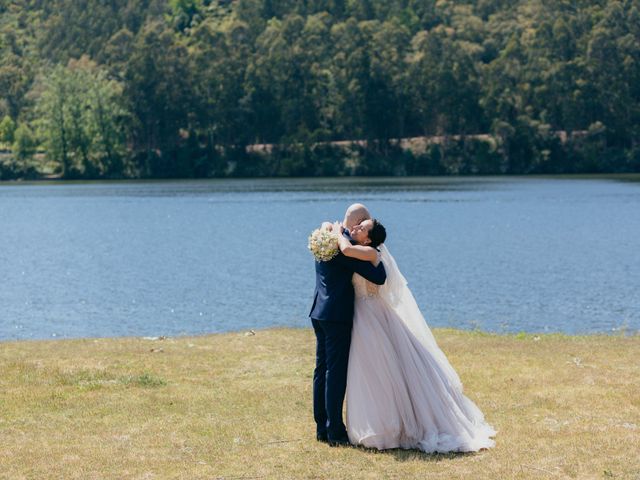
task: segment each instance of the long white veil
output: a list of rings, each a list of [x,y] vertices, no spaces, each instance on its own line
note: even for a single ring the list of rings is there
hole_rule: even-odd
[[[379,293],[383,301],[391,308],[395,310],[399,317],[418,340],[433,356],[438,362],[451,386],[462,389],[462,384],[457,374],[442,351],[439,347],[418,306],[413,295],[407,285],[407,281],[400,271],[395,260],[383,243],[380,247],[380,258],[384,265],[387,276],[386,282],[379,288]]]

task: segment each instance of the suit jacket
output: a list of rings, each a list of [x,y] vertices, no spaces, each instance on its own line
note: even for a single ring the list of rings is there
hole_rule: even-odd
[[[353,273],[357,273],[375,284],[382,285],[386,280],[386,273],[382,261],[375,268],[371,263],[345,256],[340,252],[336,257],[327,262],[316,261],[315,265],[316,277],[316,283],[313,304],[309,316],[310,318],[321,321],[346,322],[352,322],[353,320],[355,294],[352,282]]]

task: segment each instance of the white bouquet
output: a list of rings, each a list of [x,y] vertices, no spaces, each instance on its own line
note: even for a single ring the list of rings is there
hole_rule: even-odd
[[[308,247],[312,254],[313,254],[317,261],[328,261],[334,258],[339,252],[338,238],[337,233],[319,228],[312,232],[308,239]]]

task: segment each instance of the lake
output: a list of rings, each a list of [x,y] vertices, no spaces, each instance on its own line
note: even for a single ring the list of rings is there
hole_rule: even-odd
[[[430,326],[505,332],[615,333],[640,331],[640,182],[635,176],[616,178],[520,177],[277,179],[129,182],[0,184],[0,266],[4,279],[0,294],[0,340],[80,337],[185,335],[280,326],[307,327],[314,286],[314,264],[306,245],[309,232],[323,221],[341,219],[348,204],[363,201],[388,229],[387,246],[394,255]]]

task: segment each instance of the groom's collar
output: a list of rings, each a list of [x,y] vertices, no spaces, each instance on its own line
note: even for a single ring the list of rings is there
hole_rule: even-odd
[[[345,229],[343,232],[343,235],[354,245],[358,243],[351,237],[349,230]]]

